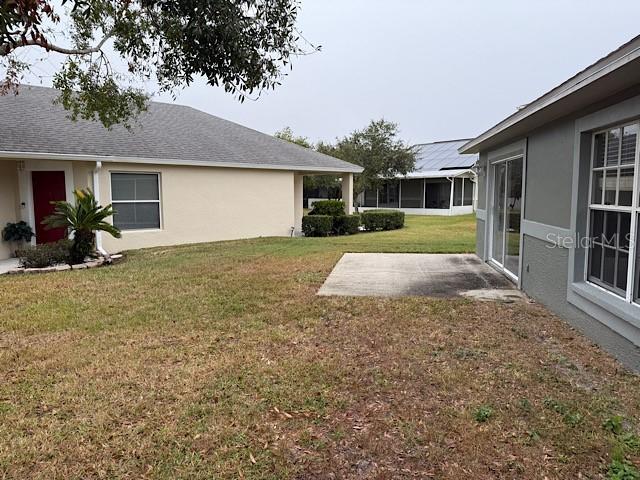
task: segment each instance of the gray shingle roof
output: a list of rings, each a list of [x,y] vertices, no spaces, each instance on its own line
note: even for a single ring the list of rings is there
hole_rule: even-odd
[[[468,139],[455,140],[436,142],[416,145],[417,152],[416,161],[416,172],[429,172],[447,169],[464,169],[472,167],[478,160],[478,154],[462,155],[458,153],[458,149],[469,141]]]
[[[271,168],[326,172],[360,172],[361,168],[350,163],[304,148],[186,106],[152,102],[147,112],[140,115],[134,128],[130,131],[119,125],[108,131],[99,123],[85,120],[71,121],[63,108],[52,103],[58,92],[49,88],[23,85],[17,95],[0,96],[0,116],[2,123],[0,138],[0,152],[11,152],[123,158],[132,159],[161,160],[165,163],[187,163],[256,168]]]

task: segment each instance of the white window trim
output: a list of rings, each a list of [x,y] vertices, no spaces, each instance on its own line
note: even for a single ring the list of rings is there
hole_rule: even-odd
[[[630,213],[631,217],[630,236],[631,240],[628,255],[627,287],[625,295],[621,295],[621,290],[614,287],[606,286],[590,278],[590,270],[591,248],[587,250],[584,260],[584,273],[583,278],[586,283],[628,304],[635,306],[640,306],[634,299],[636,284],[637,250],[640,246],[638,223],[640,212],[640,120],[630,122],[624,122],[591,132],[591,146],[589,172],[588,206],[587,211],[586,231],[588,238],[591,238],[591,212],[595,210]],[[620,170],[624,168],[631,169],[631,163],[624,166],[620,165],[622,152],[622,142],[624,135],[624,126],[639,125],[639,131],[637,135],[634,168],[634,187],[631,206],[618,206],[619,194]],[[606,188],[606,182],[603,183],[601,203],[597,204],[592,203],[593,185],[594,172],[612,170],[616,168],[618,172],[616,186],[616,205],[608,205],[604,204]],[[617,167],[608,168],[607,164],[608,144],[608,131],[619,128],[621,133]],[[605,138],[604,166],[595,168],[594,164],[595,156],[595,137],[602,133],[607,134]]]
[[[144,171],[122,170],[109,171],[109,185],[110,203],[115,206],[120,203],[158,203],[159,213],[159,228],[139,229],[122,229],[121,232],[123,235],[133,233],[146,233],[162,231],[164,228],[163,214],[162,189],[161,172],[155,171]],[[113,200],[113,189],[112,178],[113,174],[128,174],[151,175],[155,175],[158,183],[158,200],[133,200],[129,201],[119,200]]]
[[[634,298],[634,293],[637,286],[635,277],[640,276],[640,272],[637,271],[637,249],[640,248],[640,232],[638,226],[640,219],[640,130],[636,143],[636,160],[634,174],[634,190],[632,196],[632,207],[633,211],[630,231],[631,239],[631,243],[629,253],[629,267],[627,285],[630,286],[628,296],[630,303],[640,306],[640,297],[636,302]],[[640,278],[636,278],[639,285],[640,283]]]
[[[571,234],[588,236],[586,211],[590,201],[591,191],[587,191],[587,184],[591,190],[590,181],[591,153],[590,149],[593,132],[602,130],[608,127],[632,122],[639,119],[640,105],[640,94],[576,119],[574,129],[573,159],[572,168],[573,172],[572,179],[570,230]],[[584,276],[586,265],[584,257],[588,255],[587,249],[578,244],[578,248],[569,248],[567,280],[567,302],[616,332],[636,345],[640,346],[640,304],[630,303],[621,297],[585,281]]]

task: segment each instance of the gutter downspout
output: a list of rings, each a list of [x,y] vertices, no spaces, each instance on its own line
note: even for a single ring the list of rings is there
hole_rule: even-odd
[[[100,202],[100,188],[99,175],[102,168],[102,161],[96,161],[96,165],[92,172],[92,176],[93,190],[94,195]],[[102,238],[102,232],[97,230],[95,239],[96,241],[96,248],[99,253],[109,262],[111,258],[110,256],[103,247]]]

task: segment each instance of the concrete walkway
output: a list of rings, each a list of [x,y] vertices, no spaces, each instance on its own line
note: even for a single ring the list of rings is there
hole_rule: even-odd
[[[319,291],[318,295],[396,297],[409,296],[449,297],[468,296],[481,299],[514,301],[525,298],[507,278],[484,263],[476,255],[347,253],[340,260]]]
[[[12,259],[0,260],[0,275],[5,274],[9,271],[19,266],[19,260],[15,258],[10,258]]]

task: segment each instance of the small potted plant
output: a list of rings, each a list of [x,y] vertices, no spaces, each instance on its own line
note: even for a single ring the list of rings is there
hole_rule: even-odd
[[[8,242],[13,246],[12,251],[15,257],[15,252],[20,249],[23,243],[29,243],[35,235],[31,227],[25,221],[20,221],[16,223],[7,223],[5,227],[2,231],[2,239],[7,242]]]

